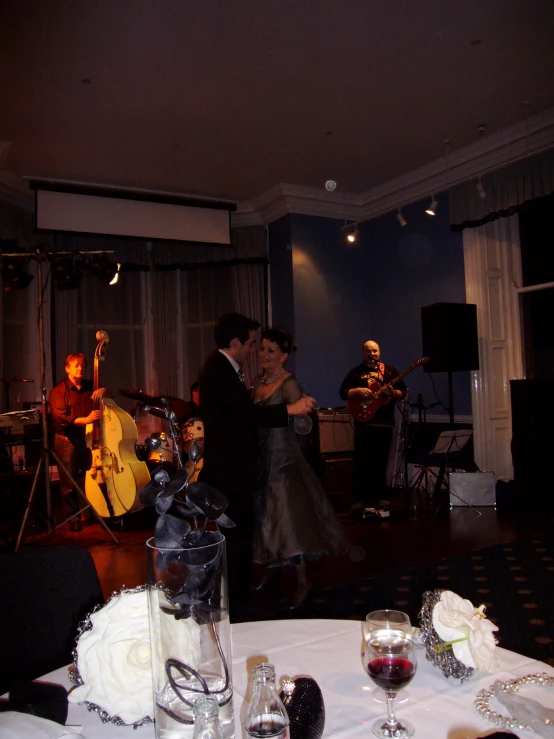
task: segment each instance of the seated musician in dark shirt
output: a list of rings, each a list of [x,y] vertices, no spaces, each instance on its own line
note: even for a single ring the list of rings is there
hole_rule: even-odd
[[[70,516],[77,513],[81,509],[78,493],[70,477],[75,481],[83,492],[85,473],[88,465],[89,453],[85,440],[86,425],[101,418],[102,410],[93,410],[93,402],[102,398],[106,392],[106,388],[100,388],[94,391],[92,381],[84,378],[87,363],[84,353],[70,353],[65,360],[66,378],[51,390],[49,400],[54,429],[54,452],[59,461],[58,469],[65,515]],[[80,515],[76,515],[70,522],[70,530],[79,532],[82,528]]]

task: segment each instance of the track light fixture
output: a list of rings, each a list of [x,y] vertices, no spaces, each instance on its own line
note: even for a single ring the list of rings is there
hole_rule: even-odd
[[[8,292],[27,288],[35,276],[29,274],[26,270],[26,266],[29,261],[29,257],[12,257],[2,257],[2,274],[4,282],[4,290]],[[23,253],[23,250],[17,247],[15,241],[11,240],[5,240],[1,242],[0,252],[12,254],[19,253]]]
[[[431,201],[428,207],[425,212],[429,215],[431,216],[435,216],[438,205],[438,203],[435,199],[433,195],[431,197]]]
[[[358,227],[354,227],[354,230],[350,231],[347,235],[347,241],[350,243],[354,243],[356,242],[359,235],[359,232],[357,228]]]
[[[106,253],[101,253],[93,258],[90,262],[89,266],[92,273],[102,281],[106,285],[116,284],[119,271],[119,265],[110,261],[109,260]]]
[[[83,273],[76,267],[72,258],[65,258],[57,261],[54,266],[54,278],[57,289],[62,290],[69,290],[78,288],[83,278]]]
[[[477,183],[476,182],[476,187],[478,194],[481,199],[485,199],[487,196],[484,186],[482,182],[481,177],[479,177]]]
[[[402,209],[400,207],[396,216],[396,217],[401,227],[407,226],[407,222],[404,217],[402,213]]]

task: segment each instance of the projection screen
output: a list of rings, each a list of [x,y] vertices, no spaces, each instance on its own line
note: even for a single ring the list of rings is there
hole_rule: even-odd
[[[201,208],[188,203],[150,201],[146,199],[134,199],[133,194],[128,197],[78,193],[43,189],[35,181],[30,184],[36,191],[36,216],[38,229],[133,237],[150,240],[170,240],[207,243],[215,245],[230,245],[230,210],[236,209],[233,203],[210,205]]]

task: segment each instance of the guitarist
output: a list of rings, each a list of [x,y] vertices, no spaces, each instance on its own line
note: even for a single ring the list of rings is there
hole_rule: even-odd
[[[65,361],[66,378],[51,390],[49,400],[55,434],[53,448],[60,461],[83,491],[85,474],[88,464],[90,451],[87,447],[85,437],[86,425],[100,419],[102,410],[93,410],[93,401],[101,399],[106,393],[106,388],[100,388],[93,392],[93,382],[84,378],[88,361],[83,353],[73,353],[68,355]],[[66,516],[70,516],[81,510],[77,491],[62,468],[58,467],[63,502]],[[82,531],[81,516],[76,516],[70,520],[70,531]]]
[[[379,508],[381,498],[388,498],[386,472],[388,459],[394,426],[395,399],[403,399],[407,391],[405,384],[400,380],[393,389],[384,386],[399,374],[393,366],[380,362],[380,346],[373,340],[364,343],[362,349],[364,361],[349,371],[344,379],[340,388],[340,397],[347,402],[349,398],[371,398],[369,386],[376,382],[383,386],[382,395],[390,397],[390,401],[380,406],[367,422],[354,421],[355,440],[354,459],[354,501],[352,512],[367,507]]]

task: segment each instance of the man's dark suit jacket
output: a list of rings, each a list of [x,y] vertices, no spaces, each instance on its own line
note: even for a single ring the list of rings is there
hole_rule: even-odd
[[[284,405],[268,406],[257,406],[253,404],[248,390],[227,358],[217,350],[206,360],[200,376],[201,415],[204,425],[204,459],[201,479],[215,487],[228,496],[229,502],[228,514],[233,520],[242,513],[243,505],[251,506],[256,486],[257,426],[282,427],[288,424],[288,414]]]
[[[200,375],[200,407],[204,428],[204,461],[200,478],[225,494],[230,501],[226,512],[236,525],[236,529],[225,529],[231,608],[232,617],[238,602],[247,598],[252,560],[253,515],[254,511],[253,502],[256,485],[257,426],[275,427],[288,425],[288,416],[285,405],[257,406],[253,404],[248,390],[227,358],[217,350],[206,361]]]

